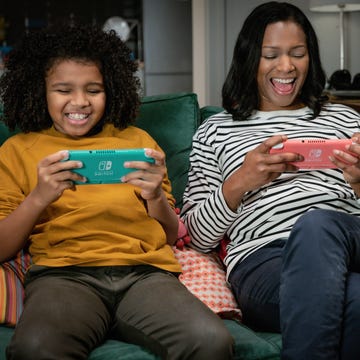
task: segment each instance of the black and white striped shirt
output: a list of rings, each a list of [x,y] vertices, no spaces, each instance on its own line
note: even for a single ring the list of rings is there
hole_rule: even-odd
[[[305,171],[294,173],[284,173],[274,181],[254,191],[248,192],[244,197],[241,205],[236,213],[229,209],[222,194],[222,184],[242,163],[246,154],[266,139],[277,134],[286,134],[289,139],[300,138],[317,138],[321,139],[342,138],[350,138],[354,132],[360,131],[360,116],[356,111],[343,105],[327,104],[316,119],[311,119],[311,110],[307,107],[291,111],[285,110],[266,112],[259,111],[245,121],[233,121],[231,115],[225,112],[214,115],[205,121],[199,128],[193,139],[193,148],[190,158],[190,166],[188,182],[184,195],[184,204],[181,215],[187,227],[192,240],[192,246],[203,252],[213,250],[225,235],[230,239],[225,260],[229,274],[234,265],[259,248],[272,241],[281,238],[287,238],[296,219],[305,212],[317,208],[337,210],[360,215],[360,206],[352,189],[344,180],[341,171],[337,169]]]

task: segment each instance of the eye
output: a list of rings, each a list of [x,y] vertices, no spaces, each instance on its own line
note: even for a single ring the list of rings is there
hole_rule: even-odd
[[[294,57],[295,58],[302,58],[306,56],[307,54],[307,48],[303,46],[300,46],[293,49],[289,52],[290,56]]]
[[[88,93],[93,94],[97,94],[102,92],[102,90],[98,89],[88,89],[88,91],[87,89]]]
[[[66,89],[56,89],[55,91],[62,94],[66,94],[70,93],[70,90]]]
[[[295,53],[291,55],[294,57],[297,58],[303,58],[305,55],[305,53]]]
[[[271,60],[276,58],[278,56],[275,54],[263,54],[262,57],[268,60]]]

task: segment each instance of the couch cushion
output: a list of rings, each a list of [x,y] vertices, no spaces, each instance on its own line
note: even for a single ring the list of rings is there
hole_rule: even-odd
[[[189,156],[192,146],[192,138],[200,122],[200,111],[197,99],[197,95],[193,93],[178,93],[153,96],[148,96],[143,98],[138,119],[137,118],[136,125],[145,130],[152,136],[166,153],[168,173],[173,189],[173,194],[176,200],[176,206],[181,208],[182,204],[182,197],[186,184],[189,165]]]
[[[222,107],[216,106],[207,105],[207,106],[202,107],[200,110],[201,119],[201,123],[209,117],[220,112],[224,110]]]
[[[114,340],[107,340],[104,344],[94,349],[88,358],[88,360],[144,360],[156,360],[161,358],[154,355],[137,345],[121,342]]]
[[[18,132],[19,131],[9,131],[9,130],[5,124],[1,121],[0,122],[0,145],[9,137]]]
[[[235,353],[234,360],[280,360],[281,338],[281,334],[255,332],[243,325],[239,325],[236,321],[230,320],[224,320],[226,326],[234,338],[235,344]]]
[[[9,328],[4,326],[0,326],[0,360],[6,360],[6,359],[5,353],[6,347],[10,341],[11,338],[13,334],[14,330],[13,328]]]
[[[235,351],[234,360],[280,360],[280,356],[281,338],[280,334],[264,333],[256,333],[244,326],[232,320],[223,320],[234,338],[235,342]],[[113,340],[107,340],[105,343],[94,350],[89,357],[89,360],[156,360],[158,358],[139,347],[139,346]],[[13,333],[14,329],[0,326],[0,360],[5,360],[5,349]]]
[[[161,358],[159,358],[143,349],[139,346],[118,341],[114,340],[107,340],[105,343],[93,350],[88,359],[89,360],[153,360],[157,360]],[[10,341],[14,330],[11,328],[0,326],[0,360],[6,360],[5,354],[5,350],[7,345]]]

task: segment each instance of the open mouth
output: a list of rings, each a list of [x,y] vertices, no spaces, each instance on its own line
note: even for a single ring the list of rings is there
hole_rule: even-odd
[[[290,78],[286,79],[282,78],[272,78],[271,81],[272,84],[275,89],[276,92],[282,95],[284,95],[288,94],[292,92],[295,86],[296,78]]]
[[[71,120],[81,120],[79,121],[87,119],[89,116],[89,114],[81,113],[66,113],[65,115]]]
[[[69,124],[73,125],[74,126],[82,126],[87,124],[90,116],[90,113],[77,113],[74,112],[70,113],[66,113],[65,116],[67,117]]]

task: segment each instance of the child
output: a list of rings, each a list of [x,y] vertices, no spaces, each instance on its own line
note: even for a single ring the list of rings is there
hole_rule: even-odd
[[[91,351],[108,337],[139,344],[166,359],[231,359],[232,339],[221,320],[181,285],[176,276],[182,270],[174,257],[171,247],[176,239],[178,222],[166,172],[165,156],[154,140],[145,132],[131,125],[138,111],[138,80],[133,76],[137,69],[130,57],[130,51],[114,32],[105,32],[94,27],[79,26],[75,28],[66,26],[27,34],[10,55],[5,73],[0,82],[0,94],[4,103],[4,122],[12,129],[19,128],[23,133],[11,137],[0,149],[0,262],[10,258],[28,243],[33,263],[26,276],[24,309],[7,352],[8,359],[86,359]],[[94,185],[74,185],[74,180],[86,183],[86,179],[72,171],[83,166],[79,161],[66,161],[69,149],[99,149],[146,148],[147,155],[155,159],[155,165],[144,162],[128,162],[126,166],[138,169],[121,178],[122,184]]]

